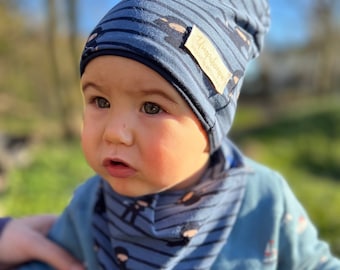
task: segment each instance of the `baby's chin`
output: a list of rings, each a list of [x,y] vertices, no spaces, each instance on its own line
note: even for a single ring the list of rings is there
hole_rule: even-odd
[[[121,196],[133,198],[143,197],[145,196],[149,196],[158,193],[163,191],[160,189],[148,189],[144,188],[144,189],[136,187],[128,187],[125,185],[123,185],[115,183],[110,183],[108,180],[109,185],[111,186],[112,190]],[[121,180],[124,181],[130,181],[128,180]]]

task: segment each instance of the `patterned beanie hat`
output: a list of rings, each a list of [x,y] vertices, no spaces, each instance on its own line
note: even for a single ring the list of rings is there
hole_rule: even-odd
[[[189,105],[200,121],[208,134],[211,152],[215,151],[221,144],[223,139],[227,134],[232,124],[235,114],[237,101],[247,65],[251,59],[256,57],[261,49],[264,36],[269,26],[269,8],[266,0],[144,0],[122,0],[106,14],[91,33],[83,51],[80,64],[80,71],[82,75],[87,65],[93,58],[103,55],[113,55],[125,57],[138,61],[156,71],[176,89]]]

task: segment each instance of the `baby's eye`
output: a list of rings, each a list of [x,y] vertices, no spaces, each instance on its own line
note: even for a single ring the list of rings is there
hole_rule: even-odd
[[[95,103],[98,108],[110,108],[110,104],[109,101],[108,101],[104,98],[100,97],[96,97],[94,100]]]
[[[158,105],[154,103],[150,102],[145,102],[142,107],[142,111],[146,113],[147,114],[157,114],[161,112],[163,112],[162,108]]]

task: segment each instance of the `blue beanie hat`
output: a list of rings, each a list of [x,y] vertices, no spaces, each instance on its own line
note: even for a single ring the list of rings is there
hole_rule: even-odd
[[[237,101],[247,65],[250,60],[256,57],[261,49],[264,36],[269,26],[269,8],[266,0],[144,0],[123,0],[110,10],[102,19],[91,33],[83,51],[80,64],[80,71],[82,76],[87,64],[94,58],[103,55],[113,55],[125,57],[138,61],[156,71],[165,79],[173,85],[189,105],[200,121],[208,134],[211,152],[215,151],[221,144],[223,139],[227,134],[232,124],[235,114]]]

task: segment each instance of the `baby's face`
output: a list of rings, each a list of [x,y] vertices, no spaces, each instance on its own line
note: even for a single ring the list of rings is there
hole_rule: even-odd
[[[82,145],[85,156],[91,167],[109,183],[116,192],[128,196],[140,196],[159,192],[170,189],[180,189],[194,184],[201,175],[207,165],[209,157],[209,145],[207,136],[200,123],[190,108],[173,87],[157,73],[143,64],[126,58],[115,56],[101,56],[92,60],[87,66],[81,80],[84,99],[84,119],[82,137]]]

